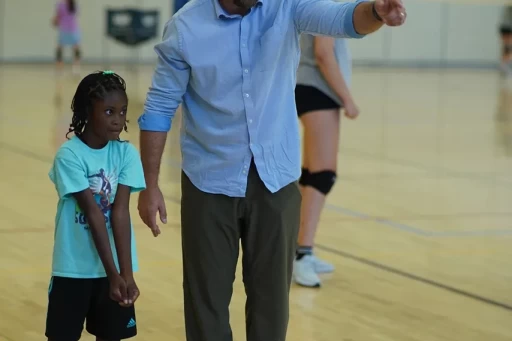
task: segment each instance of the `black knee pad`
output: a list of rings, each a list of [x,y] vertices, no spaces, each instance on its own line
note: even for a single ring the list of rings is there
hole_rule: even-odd
[[[57,48],[56,51],[56,59],[59,63],[60,62],[63,60],[63,53],[62,48]]]
[[[336,172],[329,170],[322,171],[313,173],[308,172],[308,176],[304,178],[304,186],[311,186],[325,195],[326,195],[330,192],[336,181],[336,176],[337,176]]]
[[[74,53],[75,59],[80,59],[81,57],[81,50],[78,48],[74,50]]]
[[[309,182],[310,174],[309,170],[305,168],[302,168],[302,171],[301,176],[299,180],[299,184],[303,186],[307,186]]]

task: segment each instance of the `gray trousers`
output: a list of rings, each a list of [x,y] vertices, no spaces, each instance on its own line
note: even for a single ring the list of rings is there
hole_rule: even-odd
[[[181,204],[184,302],[186,341],[233,341],[229,315],[229,307],[232,295],[239,250],[240,240],[242,247],[243,280],[247,297],[245,309],[247,341],[285,341],[289,316],[289,293],[300,218],[301,196],[297,182],[292,183],[275,193],[271,193],[261,181],[253,164],[249,172],[247,192],[245,198],[236,198],[202,192],[193,185],[186,175],[182,172],[182,199]]]

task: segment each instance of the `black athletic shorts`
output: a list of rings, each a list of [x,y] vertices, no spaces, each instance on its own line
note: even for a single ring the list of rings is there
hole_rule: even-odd
[[[501,25],[500,28],[500,33],[502,36],[505,35],[511,35],[512,33],[512,26],[505,25]]]
[[[76,341],[80,339],[84,324],[86,321],[86,330],[91,334],[103,340],[115,340],[131,338],[137,334],[135,311],[134,306],[125,308],[120,306],[117,302],[110,299],[109,294],[109,283],[107,278],[81,279],[58,277],[53,276],[51,280],[49,291],[49,300],[46,324],[46,336],[51,341]]]
[[[332,109],[339,109],[342,107],[336,103],[333,99],[315,87],[304,85],[297,85],[295,89],[295,99],[297,111],[299,117],[305,113],[313,111]]]

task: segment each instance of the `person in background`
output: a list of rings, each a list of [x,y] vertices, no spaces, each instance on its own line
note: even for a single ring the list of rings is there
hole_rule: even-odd
[[[497,101],[497,105],[495,117],[496,138],[501,150],[505,156],[512,157],[512,78],[502,78],[500,81],[500,89]]]
[[[158,60],[142,114],[139,118],[141,156],[147,187],[139,196],[138,207],[140,217],[156,237],[162,232],[156,221],[158,211],[162,224],[168,222],[165,202],[159,183],[161,159],[176,110],[182,101],[181,149],[182,153],[181,228],[185,330],[187,341],[233,341],[229,310],[241,244],[243,253],[242,261],[246,300],[246,341],[286,341],[289,316],[289,294],[300,219],[301,195],[298,184],[300,173],[300,134],[294,95],[300,50],[299,35],[305,33],[341,37],[359,38],[378,30],[385,24],[392,26],[402,26],[407,18],[402,0],[350,1],[343,3],[325,0],[191,0],[165,24],[162,40],[155,48]]]
[[[512,6],[506,6],[503,12],[502,21],[500,25],[500,34],[502,42],[501,67],[502,75],[508,75],[512,74]]]
[[[53,24],[58,30],[58,42],[56,50],[56,61],[58,70],[61,70],[63,66],[63,48],[69,46],[73,48],[74,57],[73,68],[73,74],[79,74],[79,66],[81,58],[80,39],[80,31],[78,21],[78,8],[75,0],[63,0],[57,3],[56,11],[53,20]]]
[[[344,108],[346,117],[353,119],[358,116],[359,111],[354,101],[349,89],[351,78],[351,58],[346,39],[337,39],[329,37],[308,35],[304,33],[301,37],[301,57],[297,74],[297,85],[295,89],[295,97],[297,112],[304,129],[302,168],[302,173],[299,181],[302,195],[300,228],[293,277],[297,284],[308,287],[319,287],[321,283],[318,274],[330,272],[334,270],[333,266],[317,258],[313,253],[314,238],[321,212],[325,203],[326,196],[331,190],[336,181],[337,169],[337,161],[340,127],[340,109]]]

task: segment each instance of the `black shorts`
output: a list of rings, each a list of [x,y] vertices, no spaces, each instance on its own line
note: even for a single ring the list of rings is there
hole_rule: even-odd
[[[52,277],[49,290],[49,300],[46,324],[46,336],[51,341],[76,341],[80,339],[84,324],[86,321],[86,330],[91,334],[101,339],[108,340],[117,340],[130,338],[137,334],[135,311],[134,306],[125,308],[120,306],[117,302],[110,299],[109,294],[109,283],[107,278],[81,279],[58,277]]]
[[[338,109],[338,110],[342,107],[338,104],[330,97],[323,92],[316,88],[311,86],[301,85],[297,85],[295,89],[295,99],[297,111],[299,117],[305,113],[313,111],[333,109]]]
[[[500,26],[500,34],[503,36],[507,35],[511,35],[512,33],[512,26],[505,25],[501,25],[503,26]]]

